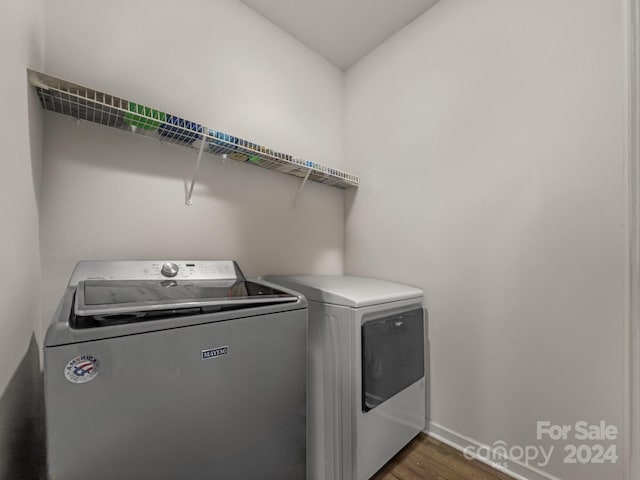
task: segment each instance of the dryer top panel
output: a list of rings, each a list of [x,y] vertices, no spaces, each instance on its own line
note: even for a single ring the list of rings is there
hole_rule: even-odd
[[[314,275],[280,276],[268,275],[263,280],[292,289],[304,295],[307,300],[356,308],[414,298],[419,298],[423,297],[423,291],[415,287],[378,279],[354,276],[340,275]]]

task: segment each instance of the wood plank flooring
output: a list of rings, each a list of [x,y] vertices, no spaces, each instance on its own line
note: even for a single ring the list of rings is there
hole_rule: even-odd
[[[467,460],[462,453],[426,435],[421,433],[380,470],[371,480],[513,480],[513,478],[486,465],[476,460]]]

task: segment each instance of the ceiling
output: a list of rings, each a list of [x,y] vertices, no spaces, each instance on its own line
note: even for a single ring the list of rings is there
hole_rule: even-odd
[[[247,5],[341,69],[347,69],[384,41],[424,12],[439,0],[241,0]]]

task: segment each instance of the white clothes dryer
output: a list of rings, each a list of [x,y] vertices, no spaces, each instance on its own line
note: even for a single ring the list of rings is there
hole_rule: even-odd
[[[423,292],[418,288],[376,279],[351,276],[267,276],[264,280],[295,290],[307,298],[309,310],[308,405],[308,464],[310,480],[367,480],[425,427],[425,337],[423,303]]]

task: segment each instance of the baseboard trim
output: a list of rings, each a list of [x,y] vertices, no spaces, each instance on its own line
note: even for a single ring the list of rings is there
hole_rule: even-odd
[[[434,422],[429,422],[425,428],[424,433],[459,451],[464,452],[467,447],[473,446],[476,450],[480,448],[485,449],[490,447],[479,442],[440,425]],[[512,477],[517,480],[562,480],[537,468],[509,458],[506,459],[509,464],[508,468],[491,462],[483,457],[476,457],[476,459]]]

